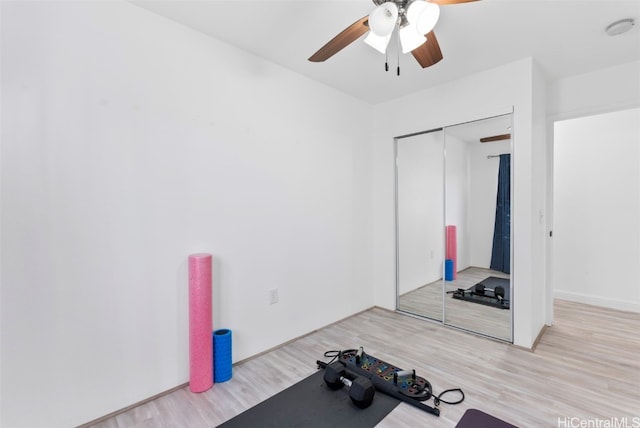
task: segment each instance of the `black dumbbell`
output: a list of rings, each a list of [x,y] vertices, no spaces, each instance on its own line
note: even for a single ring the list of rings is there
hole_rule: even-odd
[[[504,287],[500,286],[496,286],[495,289],[485,288],[484,284],[476,284],[475,289],[475,293],[480,295],[484,295],[486,291],[487,292],[493,292],[494,296],[499,300],[503,300],[504,299],[505,291]]]
[[[330,389],[336,390],[341,388],[346,385],[349,389],[349,396],[354,404],[360,408],[366,408],[372,403],[375,392],[375,388],[370,379],[353,375],[351,380],[347,377],[348,373],[344,366],[341,362],[337,361],[326,366],[324,376],[324,381]]]

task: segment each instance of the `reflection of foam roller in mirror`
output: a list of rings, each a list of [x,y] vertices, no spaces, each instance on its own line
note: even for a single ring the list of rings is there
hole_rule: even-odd
[[[214,359],[213,363],[214,367],[214,382],[217,383],[228,381],[232,376],[232,334],[230,329],[218,329],[213,332],[213,351]]]
[[[448,259],[446,260],[445,261],[445,280],[448,281],[452,281],[454,278],[454,264],[453,260],[449,259]]]
[[[452,260],[453,264],[453,269],[452,280],[455,280],[457,277],[457,240],[456,225],[446,225],[446,252],[445,256],[447,260]]]

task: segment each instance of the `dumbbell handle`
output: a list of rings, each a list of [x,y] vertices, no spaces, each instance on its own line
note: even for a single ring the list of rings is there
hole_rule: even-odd
[[[352,383],[352,381],[348,378],[344,376],[340,376],[339,381],[349,388],[351,387]],[[328,364],[319,360],[316,361],[316,362],[319,368],[324,369],[328,366]],[[352,373],[348,371],[347,371],[345,367],[345,371],[348,373]]]
[[[400,370],[402,371],[398,371],[394,372],[394,384],[397,384],[398,378],[403,377],[405,377],[411,375],[414,380],[416,379],[415,370]]]
[[[347,388],[350,388],[352,384],[352,381],[349,379],[341,375],[340,380]]]

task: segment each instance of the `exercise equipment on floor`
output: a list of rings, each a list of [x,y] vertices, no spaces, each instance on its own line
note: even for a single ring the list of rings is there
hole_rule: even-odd
[[[452,294],[453,298],[472,302],[503,309],[510,309],[509,287],[509,279],[494,277],[489,277],[484,280],[466,289],[460,288],[454,291],[448,291],[447,294]]]
[[[191,391],[199,393],[209,390],[213,385],[214,378],[213,367],[212,326],[212,255],[207,253],[197,253],[188,255],[189,285],[189,386]]]
[[[357,378],[368,379],[376,391],[381,392],[436,416],[440,415],[439,406],[441,402],[449,404],[460,404],[464,399],[464,392],[458,388],[443,391],[438,396],[434,396],[431,384],[423,377],[416,375],[415,370],[404,370],[384,361],[365,353],[362,346],[358,349],[351,349],[340,351],[331,351],[325,352],[324,356],[333,358],[329,363],[317,361],[318,368],[325,368],[325,382],[328,368],[331,372],[329,378],[335,383],[336,373],[343,373],[340,366],[344,367],[344,373],[348,372]],[[458,401],[446,401],[441,398],[445,393],[458,391],[461,397]],[[434,407],[423,403],[433,397]]]
[[[349,389],[349,396],[352,401],[357,407],[364,408],[368,407],[372,403],[375,393],[375,389],[371,381],[366,378],[358,376],[347,370],[345,366],[338,361],[336,361],[325,366],[325,370],[323,378],[328,387],[333,390],[337,390],[345,386]]]
[[[229,380],[232,376],[232,372],[233,368],[232,363],[232,331],[229,329],[218,329],[213,331],[212,337],[213,343],[213,363],[214,383],[221,383]]]
[[[495,289],[485,288],[484,284],[475,284],[475,293],[481,295],[489,295],[489,293],[492,293],[494,298],[500,301],[504,300],[505,292],[504,287],[500,286],[496,286]]]
[[[397,407],[400,401],[383,393],[376,393],[371,405],[363,409],[356,406],[350,398],[344,386],[341,390],[332,390],[323,380],[324,370],[317,370],[298,382],[260,402],[221,425],[217,428],[301,428],[371,428],[379,425],[384,418]]]

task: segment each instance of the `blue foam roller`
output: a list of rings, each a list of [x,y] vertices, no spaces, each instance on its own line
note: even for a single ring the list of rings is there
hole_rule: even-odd
[[[452,281],[454,278],[454,264],[452,259],[446,259],[445,262],[445,280],[448,281]]]
[[[232,332],[228,329],[218,329],[213,332],[214,378],[215,383],[225,382],[232,377]]]

